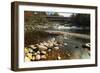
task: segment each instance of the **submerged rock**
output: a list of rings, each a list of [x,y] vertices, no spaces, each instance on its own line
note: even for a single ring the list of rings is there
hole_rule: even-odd
[[[69,44],[65,43],[64,43],[65,46]]]

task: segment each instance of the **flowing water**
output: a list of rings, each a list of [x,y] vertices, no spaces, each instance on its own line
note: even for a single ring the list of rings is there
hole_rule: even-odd
[[[69,35],[64,35],[62,36],[51,36],[53,37],[49,36],[49,39],[54,38],[57,40],[59,40],[63,41],[64,44],[61,48],[65,50],[67,52],[68,51],[72,53],[73,54],[72,59],[78,59],[76,58],[81,59],[86,59],[91,57],[89,56],[87,50],[86,52],[82,46],[83,45],[87,43],[90,43],[90,39],[83,38]],[[88,34],[88,36],[89,36],[88,32],[89,34],[89,30],[74,30],[76,29],[72,30],[73,29],[69,30],[70,29],[66,30],[56,30],[56,31],[62,31],[67,32],[74,33],[72,32],[77,33],[81,35],[82,33],[83,35]],[[50,31],[55,31],[54,29]]]

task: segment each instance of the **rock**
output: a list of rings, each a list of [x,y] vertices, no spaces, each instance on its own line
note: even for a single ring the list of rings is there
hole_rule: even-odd
[[[64,38],[64,39],[68,39],[65,35]]]
[[[65,43],[64,43],[65,46],[69,44]]]
[[[34,49],[38,48],[34,46],[36,45],[30,45],[29,47],[33,49]]]
[[[41,45],[37,45],[38,49],[39,47],[39,50],[43,51],[41,50],[46,50],[49,49],[45,46]]]
[[[63,44],[64,43],[63,40],[64,42],[64,37],[62,36],[57,36],[57,38],[56,39],[58,44]]]
[[[70,52],[69,54],[68,52],[67,56],[71,56]]]
[[[47,58],[46,55],[41,55],[41,59],[45,60]]]
[[[29,62],[30,60],[30,58],[26,56],[25,57],[25,62]]]
[[[48,39],[47,43],[51,43],[50,39],[49,41]]]
[[[85,43],[87,44],[82,45],[83,48],[90,48],[90,43]]]
[[[41,59],[40,55],[36,55],[36,60],[40,60]]]
[[[27,57],[30,59],[32,59],[32,53],[27,53]]]
[[[90,47],[90,43],[86,43],[85,45],[89,47]]]
[[[50,49],[48,49],[48,52],[53,51]]]
[[[29,47],[29,52],[32,53],[34,51],[30,48]]]
[[[36,59],[34,55],[32,58],[33,61]]]
[[[46,43],[45,41],[43,42],[44,46],[48,47],[48,43]]]
[[[46,54],[48,53],[45,51],[41,51],[41,53],[45,55]]]
[[[54,41],[54,46],[58,46],[59,45],[55,42]]]
[[[64,45],[60,44],[59,44],[60,47]]]
[[[52,38],[51,41],[54,42],[55,40],[55,38]]]
[[[52,48],[53,47],[53,43],[51,41],[48,45],[48,48]]]
[[[25,46],[24,50],[25,54],[29,53],[28,47],[27,49]]]
[[[39,44],[42,46],[44,46],[44,44],[42,43]]]
[[[59,40],[58,42],[57,40],[57,44],[61,44],[62,45],[64,43],[63,40]]]
[[[40,51],[37,51],[37,54],[40,54]]]
[[[61,60],[61,57],[59,56],[56,58],[59,60]]]
[[[37,55],[37,52],[35,52],[34,55]]]
[[[58,47],[54,47],[55,50],[58,50],[60,48]]]

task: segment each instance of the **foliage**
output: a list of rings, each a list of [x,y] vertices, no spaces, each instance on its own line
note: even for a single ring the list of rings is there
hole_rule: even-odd
[[[73,14],[71,17],[72,26],[73,25],[80,27],[89,27],[90,25],[90,15],[88,14]]]
[[[56,12],[52,13],[51,12],[50,16],[58,16],[60,15]]]
[[[26,10],[24,17],[25,15],[25,20],[24,18],[25,24],[25,30],[30,31],[35,30],[33,29],[37,30],[35,29],[41,29],[42,27],[40,26],[47,26],[48,22],[49,23],[46,17],[48,15],[44,12],[27,12]]]

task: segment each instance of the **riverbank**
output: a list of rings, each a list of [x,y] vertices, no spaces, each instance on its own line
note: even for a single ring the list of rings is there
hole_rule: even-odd
[[[90,40],[89,35],[82,34],[76,33],[72,33],[60,31],[47,30],[49,31],[36,31],[25,34],[26,35],[25,38],[25,44],[26,42],[25,46],[24,51],[25,49],[25,61],[39,61],[44,60],[42,61],[47,60],[57,60],[72,59],[85,59],[90,58],[90,47],[82,46],[86,44],[86,43],[90,43]],[[26,38],[27,36],[27,40]]]

